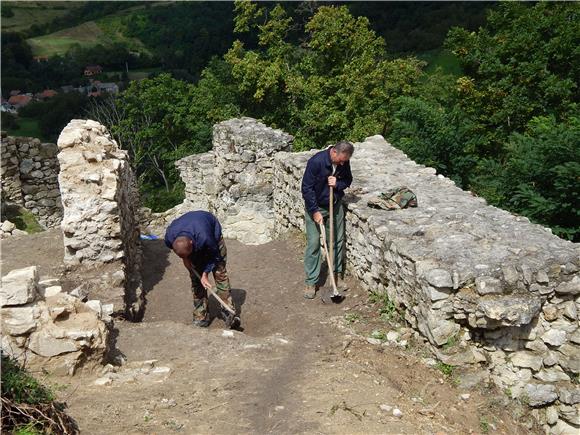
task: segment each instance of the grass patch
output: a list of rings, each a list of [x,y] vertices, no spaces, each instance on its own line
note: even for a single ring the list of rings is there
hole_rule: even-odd
[[[35,216],[28,210],[22,207],[15,205],[7,205],[6,208],[4,217],[11,222],[15,224],[16,228],[25,231],[30,234],[38,233],[44,231],[42,227],[38,222]]]
[[[64,412],[66,405],[55,401],[55,395],[50,389],[38,381],[32,376],[13,358],[1,353],[1,398],[2,410],[1,421],[3,433],[26,435],[61,433],[75,434],[79,432],[76,422]]]
[[[447,377],[451,377],[453,375],[455,367],[452,365],[446,364],[442,362],[438,362],[435,367],[442,373]]]
[[[379,306],[378,312],[381,319],[387,322],[399,317],[399,314],[396,306],[393,301],[391,301],[386,293],[371,292],[369,296],[369,303],[375,304]]]
[[[361,318],[359,314],[357,313],[349,313],[345,315],[345,319],[348,323],[352,324],[353,323],[359,322]]]
[[[9,136],[22,137],[30,137],[37,138],[44,141],[48,139],[42,134],[39,126],[39,122],[37,119],[29,118],[22,118],[18,117],[17,122],[18,128],[7,129],[7,133]]]
[[[486,417],[485,416],[481,416],[483,417],[480,417],[480,428],[483,434],[484,433],[489,433],[490,425]]]
[[[76,44],[87,49],[100,43],[107,44],[111,42],[93,20],[77,26],[66,29],[47,35],[28,39],[27,41],[31,47],[34,56],[46,56],[63,55]]]
[[[9,7],[13,11],[13,16],[9,17],[2,17],[2,31],[21,31],[29,29],[34,24],[41,26],[49,23],[56,18],[64,16],[71,10],[81,7],[84,2],[73,1],[35,2],[29,1],[25,2],[21,1],[7,1],[2,3],[3,8]]]

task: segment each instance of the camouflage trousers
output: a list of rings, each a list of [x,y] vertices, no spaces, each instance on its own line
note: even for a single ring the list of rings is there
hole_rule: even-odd
[[[217,263],[213,271],[213,275],[215,282],[215,291],[222,300],[233,307],[231,296],[231,289],[226,267],[227,253],[227,249],[223,237],[219,240],[218,245],[220,254],[223,258],[222,262]],[[191,277],[192,281],[193,305],[193,320],[199,320],[206,319],[208,315],[208,292],[203,286],[198,278],[195,275]],[[204,268],[194,264],[194,267],[201,277]]]

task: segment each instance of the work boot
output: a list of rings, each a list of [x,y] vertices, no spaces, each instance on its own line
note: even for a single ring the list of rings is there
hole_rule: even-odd
[[[193,321],[193,325],[201,328],[205,328],[209,326],[210,322],[210,320],[206,317],[207,318],[199,319],[194,319]]]
[[[307,285],[305,288],[303,296],[307,299],[314,299],[318,290],[319,289],[317,285]]]

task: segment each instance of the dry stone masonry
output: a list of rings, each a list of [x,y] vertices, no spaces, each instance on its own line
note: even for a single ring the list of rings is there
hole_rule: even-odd
[[[57,279],[46,279],[40,282],[36,266],[12,271],[2,278],[2,287],[0,291],[0,308],[2,331],[1,350],[24,363],[28,368],[36,371],[45,370],[53,373],[73,375],[80,368],[91,370],[101,365],[108,349],[109,321],[113,306],[103,306],[98,300],[85,302],[63,292]]]
[[[533,412],[549,433],[578,433],[580,425],[580,332],[578,318],[580,307],[580,247],[555,236],[547,229],[505,211],[486,205],[485,201],[457,188],[451,180],[436,174],[434,169],[418,165],[379,136],[373,136],[356,145],[352,165],[354,180],[351,191],[347,196],[347,266],[369,291],[385,293],[404,311],[406,320],[428,340],[438,358],[446,364],[479,366],[491,372],[492,379],[504,390],[535,408]],[[303,203],[300,192],[300,181],[310,153],[278,153],[275,158],[274,201],[277,235],[295,228],[303,229]],[[417,194],[419,207],[389,211],[372,209],[366,205],[370,197],[395,186],[407,186]]]
[[[1,143],[1,166],[2,188],[2,200],[17,204],[24,207],[32,212],[43,227],[48,228],[59,226],[63,214],[58,181],[59,167],[57,157],[58,149],[56,145],[51,143],[42,143],[39,139],[24,137],[14,137],[6,136],[3,132]]]
[[[91,120],[72,120],[63,130],[58,140],[60,169],[59,179],[64,209],[62,224],[65,249],[65,265],[87,267],[92,265],[109,264],[110,276],[107,302],[112,302],[116,311],[124,311],[130,318],[139,319],[144,303],[140,272],[141,257],[140,232],[138,221],[139,202],[136,187],[126,151],[120,150],[103,125]]]
[[[186,186],[186,196],[185,207],[191,210],[200,209],[212,211],[217,215],[224,228],[224,236],[249,244],[264,243],[272,239],[274,226],[274,213],[272,208],[274,155],[280,151],[290,151],[293,137],[279,130],[274,130],[251,118],[241,118],[223,122],[214,126],[213,135],[213,149],[209,152],[184,158],[176,163]]]

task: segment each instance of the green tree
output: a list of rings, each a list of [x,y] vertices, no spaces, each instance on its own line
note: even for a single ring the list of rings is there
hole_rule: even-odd
[[[507,147],[507,156],[504,176],[506,188],[507,204],[509,209],[526,216],[536,222],[550,226],[559,236],[580,242],[580,146],[580,117],[574,116],[564,122],[557,122],[554,116],[533,118],[529,123],[526,133],[513,133]]]
[[[368,18],[353,18],[346,7],[320,7],[306,25],[305,42],[298,47],[286,41],[293,21],[279,4],[269,11],[252,2],[236,2],[235,30],[240,31],[257,30],[260,50],[246,50],[242,42],[236,41],[224,58],[230,64],[242,97],[241,106],[246,113],[264,119],[267,123],[284,128],[295,135],[295,149],[319,147],[342,138],[357,140],[367,135],[383,131],[394,99],[401,95],[410,95],[413,91],[413,85],[421,75],[422,63],[415,59],[388,60],[383,40],[370,29]]]
[[[465,112],[476,120],[482,133],[489,137],[489,146],[479,151],[482,156],[494,158],[504,153],[503,146],[511,133],[524,130],[529,120],[536,116],[549,115],[561,120],[577,112],[577,105],[579,98],[578,79],[580,72],[580,4],[543,2],[534,5],[506,2],[499,5],[498,9],[490,11],[486,25],[477,32],[471,32],[457,27],[450,32],[446,44],[461,60],[467,75],[458,80],[458,87],[461,97],[458,101]]]

